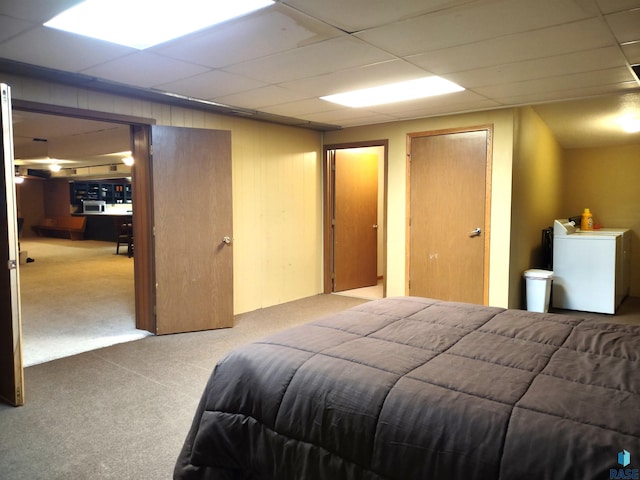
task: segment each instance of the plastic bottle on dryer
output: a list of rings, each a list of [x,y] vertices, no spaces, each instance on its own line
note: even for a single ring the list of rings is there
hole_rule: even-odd
[[[585,208],[582,215],[581,220],[581,230],[586,231],[594,230],[593,229],[593,218],[589,208]]]

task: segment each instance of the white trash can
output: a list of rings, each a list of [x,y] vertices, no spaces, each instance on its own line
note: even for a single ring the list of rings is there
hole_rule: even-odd
[[[552,280],[553,276],[553,271],[536,269],[531,269],[524,272],[526,284],[526,302],[528,311],[545,313],[548,312]]]

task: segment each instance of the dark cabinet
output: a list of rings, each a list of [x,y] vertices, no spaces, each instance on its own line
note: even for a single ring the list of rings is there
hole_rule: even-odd
[[[86,200],[99,200],[104,201],[108,204],[128,204],[132,203],[132,193],[131,184],[127,182],[81,182],[75,181],[70,183],[70,196],[72,205],[79,205]]]

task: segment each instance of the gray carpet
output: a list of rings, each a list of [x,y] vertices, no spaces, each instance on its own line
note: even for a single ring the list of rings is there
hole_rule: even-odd
[[[0,404],[0,475],[4,480],[101,479],[163,480],[171,478],[173,466],[188,430],[199,399],[213,366],[226,353],[236,346],[261,338],[279,330],[300,324],[362,303],[367,300],[335,295],[320,295],[236,316],[234,328],[214,331],[145,338],[29,367],[25,370],[26,406],[17,408]]]

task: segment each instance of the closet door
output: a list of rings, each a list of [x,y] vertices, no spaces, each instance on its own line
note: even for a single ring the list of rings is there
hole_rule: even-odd
[[[486,127],[478,130],[437,132],[412,135],[410,146],[410,168],[409,271],[409,293],[413,295],[446,300],[483,304],[488,302],[488,258],[489,246],[491,129]]]

